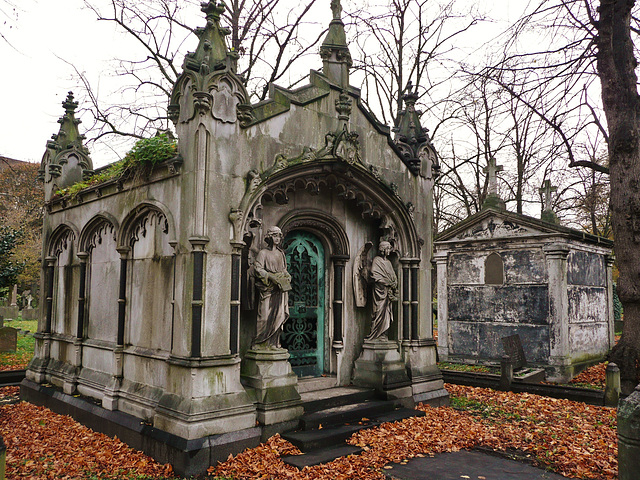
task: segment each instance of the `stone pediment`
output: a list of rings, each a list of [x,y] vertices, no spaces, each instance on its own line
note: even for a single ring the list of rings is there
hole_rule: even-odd
[[[534,218],[512,212],[495,209],[486,209],[470,217],[447,230],[438,236],[438,241],[457,241],[523,237],[559,233],[565,233],[566,228],[544,222]]]
[[[497,217],[493,217],[486,218],[475,224],[470,226],[457,234],[449,240],[483,239],[511,237],[543,233],[520,223],[514,220]]]

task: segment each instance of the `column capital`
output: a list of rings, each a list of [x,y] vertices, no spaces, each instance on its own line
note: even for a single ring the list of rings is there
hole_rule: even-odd
[[[546,245],[542,248],[547,258],[553,258],[566,259],[570,251],[569,245],[557,243],[552,244]]]

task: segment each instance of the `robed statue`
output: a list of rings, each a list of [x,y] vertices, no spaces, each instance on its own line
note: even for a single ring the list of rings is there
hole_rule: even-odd
[[[397,301],[398,289],[398,280],[392,265],[388,257],[392,249],[391,243],[385,241],[381,241],[378,248],[378,254],[369,265],[366,256],[372,245],[368,241],[358,255],[357,264],[357,270],[354,269],[354,294],[357,306],[364,307],[366,303],[366,292],[363,287],[368,283],[372,285],[372,311],[371,330],[365,340],[370,341],[378,339],[385,340],[393,318],[393,302]]]
[[[252,348],[280,348],[280,337],[283,325],[289,316],[288,293],[291,289],[291,277],[287,270],[286,258],[281,246],[283,239],[282,231],[278,227],[274,226],[268,229],[264,240],[267,246],[259,251],[254,264],[255,282],[259,297],[257,311],[257,332],[252,344]]]

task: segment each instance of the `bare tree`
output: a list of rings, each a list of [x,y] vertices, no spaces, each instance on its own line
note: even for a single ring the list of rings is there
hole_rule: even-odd
[[[116,60],[116,75],[123,78],[118,96],[120,100],[115,102],[113,96],[109,96],[107,105],[99,95],[99,90],[82,71],[75,70],[85,94],[83,100],[91,112],[94,124],[88,125],[92,142],[106,136],[127,136],[141,138],[158,129],[166,129],[169,125],[166,109],[168,98],[181,69],[181,63],[188,46],[197,38],[192,34],[202,21],[198,14],[199,2],[195,0],[143,0],[132,2],[125,0],[110,0],[107,7],[98,6],[94,0],[85,0],[85,5],[96,14],[99,20],[113,23],[133,41],[134,48]],[[263,100],[268,92],[268,83],[283,80],[296,61],[314,50],[322,35],[321,27],[311,22],[311,8],[314,4],[314,0],[307,0],[292,8],[283,0],[232,0],[223,14],[223,21],[229,28],[229,42],[231,50],[238,54],[237,72],[246,79],[249,91],[255,101]],[[315,29],[317,33],[313,39],[305,38],[304,46],[298,41],[300,29]]]
[[[547,85],[545,102],[541,107],[527,104],[560,138],[571,166],[586,166],[598,172],[610,174],[611,193],[610,198],[611,219],[619,272],[618,292],[625,311],[623,336],[611,353],[610,359],[620,365],[623,393],[631,393],[640,377],[640,258],[637,254],[640,242],[640,101],[638,96],[634,39],[639,31],[636,0],[556,0],[538,2],[531,12],[523,16],[510,32],[503,51],[510,52],[499,65],[491,69],[493,73],[506,70],[517,73],[534,72],[535,76],[527,85],[533,89],[543,83]],[[584,142],[584,136],[597,130],[607,141],[609,166],[593,158],[579,158],[574,147]],[[542,36],[534,43],[526,41],[533,31]],[[510,91],[513,96],[527,103],[518,92]],[[601,98],[594,95],[599,83]]]
[[[402,106],[402,94],[410,83],[419,87],[423,107],[431,109],[441,103],[433,92],[444,85],[448,89],[449,82],[458,70],[450,56],[455,49],[454,40],[475,25],[480,15],[456,12],[454,0],[443,2],[435,0],[392,0],[383,4],[369,4],[354,10],[346,16],[353,32],[352,53],[354,57],[354,74],[361,73],[363,99],[370,109],[379,115],[383,123],[393,125]],[[429,97],[429,105],[424,102]]]

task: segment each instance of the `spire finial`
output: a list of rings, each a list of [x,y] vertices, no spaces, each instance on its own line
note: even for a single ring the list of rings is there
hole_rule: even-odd
[[[342,8],[339,0],[331,0],[332,20],[329,26],[328,32],[324,40],[320,49],[320,54],[323,60],[323,73],[328,77],[330,81],[344,88],[348,88],[349,84],[349,69],[352,64],[352,59],[347,45],[344,24],[341,18]]]

